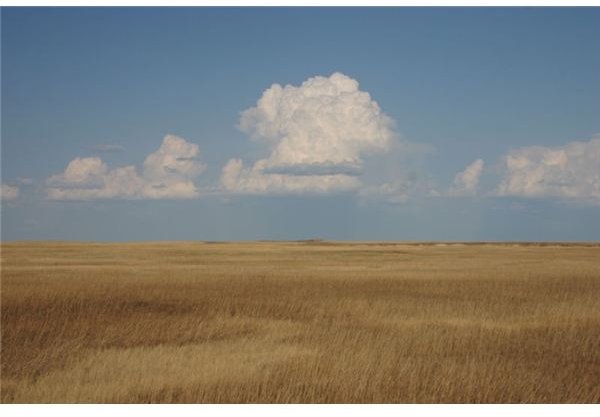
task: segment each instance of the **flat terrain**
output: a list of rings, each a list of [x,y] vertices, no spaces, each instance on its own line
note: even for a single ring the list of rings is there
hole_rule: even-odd
[[[3,402],[256,402],[381,403],[411,402],[522,403],[600,402],[600,245],[435,244],[339,243],[309,241],[305,242],[210,243],[202,242],[118,244],[27,242],[2,244],[1,297],[1,398]]]

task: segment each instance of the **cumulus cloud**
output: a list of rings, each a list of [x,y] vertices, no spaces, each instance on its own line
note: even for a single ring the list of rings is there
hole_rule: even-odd
[[[184,139],[173,135],[166,135],[159,149],[146,157],[141,175],[134,165],[110,169],[104,161],[97,157],[76,158],[70,162],[62,173],[53,176],[48,179],[46,191],[49,199],[66,200],[113,199],[152,199],[175,198],[192,198],[198,196],[198,191],[192,180],[205,170],[205,165],[198,160],[199,152],[198,146],[188,142]]]
[[[471,196],[476,194],[480,176],[484,166],[484,162],[482,159],[478,159],[469,165],[461,172],[460,172],[455,176],[454,181],[448,192],[448,196]]]
[[[414,173],[410,173],[405,175],[401,175],[391,181],[379,185],[371,186],[365,186],[360,190],[359,195],[363,200],[379,200],[394,204],[403,204],[416,199],[422,198],[437,197],[442,195],[436,188],[431,178]]]
[[[31,178],[25,177],[17,177],[16,180],[19,184],[26,185],[32,185],[34,182],[35,181]]]
[[[205,165],[198,161],[199,149],[198,145],[190,143],[183,139],[172,135],[166,135],[160,148],[155,152],[147,156],[144,162],[144,177],[150,181],[161,182],[170,180],[177,181],[183,178],[192,178],[197,176],[205,170]]]
[[[367,92],[360,90],[357,81],[341,73],[335,73],[328,77],[318,76],[310,78],[298,86],[274,84],[262,94],[255,106],[242,112],[239,124],[239,129],[267,147],[268,156],[255,162],[251,167],[246,168],[240,159],[231,159],[223,169],[221,183],[227,191],[247,193],[296,193],[342,191],[356,188],[361,184],[357,176],[362,174],[363,156],[388,149],[395,136],[392,120],[382,112],[378,105]]]
[[[502,159],[505,171],[503,179],[497,190],[496,194],[502,196],[539,197],[555,197],[586,201],[596,204],[600,204],[600,137],[596,137],[586,142],[571,142],[561,147],[552,147],[536,146],[519,148],[511,151]]]
[[[19,188],[15,186],[11,186],[6,184],[1,184],[0,187],[0,199],[3,200],[7,201],[14,200],[19,197]]]

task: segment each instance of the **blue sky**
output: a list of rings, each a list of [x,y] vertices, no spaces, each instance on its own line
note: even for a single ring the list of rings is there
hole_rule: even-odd
[[[101,8],[2,8],[2,239],[163,240],[303,239],[308,238],[387,240],[600,240],[600,8]]]

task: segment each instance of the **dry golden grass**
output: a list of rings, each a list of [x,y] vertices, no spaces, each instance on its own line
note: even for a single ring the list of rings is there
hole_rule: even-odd
[[[330,242],[250,243],[151,243],[127,244],[52,243],[39,242],[2,244],[1,402],[75,402],[330,403],[405,403],[422,402],[465,403],[577,402],[596,403],[600,401],[600,245],[529,245],[339,244]]]

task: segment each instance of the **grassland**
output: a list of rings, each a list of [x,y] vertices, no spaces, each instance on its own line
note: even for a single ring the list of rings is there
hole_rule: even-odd
[[[50,402],[331,403],[411,403],[415,402],[472,403],[598,403],[600,399],[600,245],[534,245],[339,244],[331,242],[247,243],[161,243],[115,244],[25,242],[2,244],[1,297],[1,402]]]

